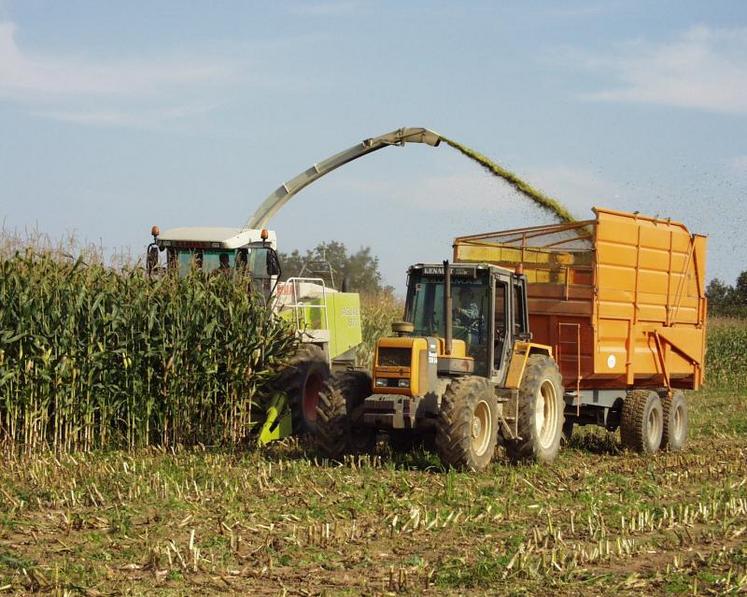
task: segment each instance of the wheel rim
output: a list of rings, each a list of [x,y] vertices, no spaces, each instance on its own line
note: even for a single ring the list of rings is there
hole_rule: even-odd
[[[547,448],[551,447],[556,438],[558,417],[557,396],[554,384],[550,380],[545,380],[541,385],[537,394],[535,408],[535,419],[536,433],[540,444],[542,448]]]
[[[491,437],[493,424],[489,404],[482,399],[475,408],[473,415],[471,427],[471,436],[472,448],[476,455],[481,456],[487,451]]]
[[[304,419],[308,422],[314,422],[317,418],[317,408],[319,400],[319,396],[323,385],[323,380],[321,376],[317,374],[310,374],[307,378],[304,386],[302,403],[302,407]]]
[[[647,418],[647,438],[650,447],[656,447],[661,437],[661,427],[662,423],[659,414],[659,410],[655,408],[651,408]]]

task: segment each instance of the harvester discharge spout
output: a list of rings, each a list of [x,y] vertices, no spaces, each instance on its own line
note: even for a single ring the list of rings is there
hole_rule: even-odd
[[[435,147],[441,142],[441,135],[423,127],[409,127],[399,129],[382,135],[364,140],[360,143],[328,158],[312,166],[295,177],[283,184],[266,198],[245,224],[244,229],[258,229],[266,227],[271,218],[296,194],[310,184],[332,171],[356,159],[388,146],[402,146],[406,143],[422,143]]]

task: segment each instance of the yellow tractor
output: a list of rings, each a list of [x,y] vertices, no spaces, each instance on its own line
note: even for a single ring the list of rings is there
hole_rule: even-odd
[[[434,442],[443,464],[454,468],[479,471],[488,467],[499,440],[513,460],[553,461],[559,451],[565,410],[563,382],[550,346],[532,343],[528,322],[526,277],[520,272],[488,264],[450,264],[446,260],[441,264],[417,264],[409,268],[404,321],[392,324],[394,336],[379,339],[376,347],[372,375],[359,371],[345,371],[330,378],[321,392],[317,410],[317,440],[321,452],[331,459],[372,449],[380,432],[388,433],[393,448],[410,446],[419,441]]]

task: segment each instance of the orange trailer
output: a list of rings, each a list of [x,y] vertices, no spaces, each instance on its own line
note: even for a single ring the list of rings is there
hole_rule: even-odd
[[[579,422],[602,422],[613,428],[620,422],[606,418],[613,405],[633,389],[653,390],[666,397],[678,389],[696,389],[703,383],[706,315],[705,278],[706,236],[691,234],[682,223],[594,207],[595,219],[573,223],[525,228],[460,237],[454,242],[454,261],[490,263],[524,272],[527,279],[529,319],[534,341],[552,346],[564,380],[567,408],[566,417],[575,415]],[[599,413],[584,406],[605,406],[604,422],[599,420]]]

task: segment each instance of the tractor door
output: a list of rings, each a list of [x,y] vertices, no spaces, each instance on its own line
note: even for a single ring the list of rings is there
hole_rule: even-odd
[[[515,339],[527,341],[531,340],[531,335],[529,330],[527,300],[526,278],[521,275],[514,275],[512,282],[512,344]]]
[[[491,377],[504,378],[508,360],[508,354],[512,345],[511,326],[506,324],[512,321],[511,288],[510,282],[505,276],[495,275],[493,279],[492,340],[492,364]]]

